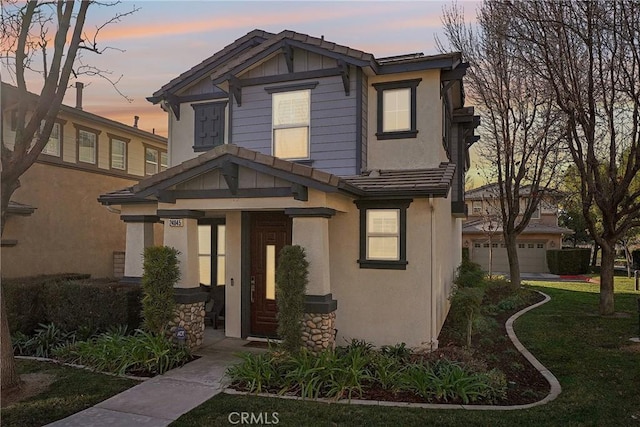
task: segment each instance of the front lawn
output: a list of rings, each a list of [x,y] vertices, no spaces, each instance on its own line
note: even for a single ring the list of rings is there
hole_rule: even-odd
[[[558,398],[549,404],[526,410],[506,411],[429,410],[422,409],[317,403],[245,396],[218,395],[175,421],[173,426],[229,425],[244,413],[251,413],[273,423],[274,414],[281,426],[362,426],[395,425],[412,426],[435,425],[444,426],[473,425],[510,426],[514,425],[613,426],[640,425],[640,344],[631,343],[628,338],[638,335],[637,299],[640,293],[633,291],[633,280],[616,277],[616,315],[604,318],[597,315],[598,285],[586,283],[535,282],[532,287],[551,295],[552,301],[524,315],[515,324],[516,332],[523,343],[560,381],[563,390]]]
[[[38,427],[66,417],[90,407],[137,384],[134,380],[95,373],[86,370],[62,366],[54,363],[25,360],[17,360],[17,367],[20,375],[30,377],[25,386],[29,388],[37,388],[40,393],[8,406],[2,408],[0,415],[3,427]],[[3,394],[3,400],[8,397]]]

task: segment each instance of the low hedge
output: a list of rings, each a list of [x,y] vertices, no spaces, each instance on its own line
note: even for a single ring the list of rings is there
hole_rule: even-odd
[[[126,285],[105,281],[91,281],[86,278],[75,280],[66,275],[4,281],[3,287],[10,329],[12,334],[18,331],[30,335],[40,324],[53,323],[66,330],[73,331],[81,327],[105,330],[111,326],[126,324],[132,331],[140,326],[140,306],[141,291],[139,287]]]
[[[547,250],[546,254],[548,267],[552,274],[566,275],[583,274],[588,273],[589,269],[591,250],[584,248],[576,248],[571,249]]]

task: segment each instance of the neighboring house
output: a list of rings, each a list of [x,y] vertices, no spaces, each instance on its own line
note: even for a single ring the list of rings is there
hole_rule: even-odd
[[[462,231],[463,237],[463,246],[469,250],[471,260],[481,265],[485,270],[489,271],[489,261],[491,256],[491,271],[509,273],[509,267],[507,253],[502,234],[500,207],[497,184],[490,184],[466,192],[465,197],[467,205],[468,216],[464,223]],[[544,273],[549,272],[546,260],[546,250],[551,249],[561,249],[563,235],[571,233],[569,229],[558,226],[558,206],[559,196],[553,192],[548,192],[541,200],[528,225],[522,233],[516,238],[520,271],[524,273]],[[530,188],[526,186],[520,189],[520,210],[524,211],[528,197],[530,197]]]
[[[462,80],[467,67],[458,53],[429,56],[414,54],[383,58],[318,38],[289,31],[273,34],[255,29],[170,82],[148,99],[169,111],[169,169],[134,186],[101,196],[101,203],[119,208],[127,225],[126,281],[137,282],[142,274],[140,252],[150,243],[149,224],[164,220],[164,244],[178,248],[182,275],[176,291],[180,309],[199,303],[198,284],[226,285],[225,327],[227,337],[273,337],[276,333],[275,273],[280,249],[289,243],[304,246],[309,263],[305,331],[306,344],[320,348],[358,338],[380,345],[404,342],[410,346],[437,348],[437,337],[449,309],[448,299],[455,271],[461,259],[461,228],[464,215],[463,182],[468,163],[467,147],[477,139],[473,133],[480,119],[465,105]]]
[[[94,202],[99,195],[116,187],[132,185],[145,176],[164,170],[167,164],[166,138],[81,110],[81,87],[76,95],[80,105],[73,107],[62,105],[48,143],[36,161],[20,178],[21,186],[14,192],[8,211],[9,215],[2,239],[2,278],[61,273],[88,273],[95,277],[114,277],[114,252],[125,252],[125,225],[107,209]],[[2,138],[8,147],[13,148],[15,137],[15,108],[18,88],[2,82]],[[28,94],[35,101],[38,95]]]

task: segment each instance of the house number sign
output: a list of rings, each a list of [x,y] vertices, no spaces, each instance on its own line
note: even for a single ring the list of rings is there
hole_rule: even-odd
[[[183,219],[169,219],[169,226],[172,227],[183,227]]]

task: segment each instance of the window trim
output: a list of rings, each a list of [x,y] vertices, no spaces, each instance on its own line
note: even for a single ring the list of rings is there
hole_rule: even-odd
[[[417,105],[417,87],[422,79],[414,79],[398,81],[374,83],[371,85],[377,90],[377,128],[376,137],[380,140],[416,138],[418,133],[417,126],[417,113],[416,109]],[[401,89],[410,88],[410,122],[411,126],[410,130],[404,131],[396,131],[384,132],[383,127],[383,95],[385,90]]]
[[[285,160],[294,162],[299,161],[307,161],[311,160],[311,92],[312,88],[306,87],[304,88],[297,88],[293,90],[273,90],[271,93],[271,111],[272,115],[271,122],[271,154],[275,157]],[[299,123],[294,126],[290,125],[274,125],[274,112],[275,114],[274,102],[275,96],[288,93],[294,93],[296,92],[304,92],[308,94],[308,119],[305,126],[301,126]],[[306,143],[307,153],[307,157],[292,157],[290,158],[278,157],[275,152],[276,139],[275,136],[275,131],[283,129],[300,129],[306,127],[307,133],[307,139]]]
[[[63,159],[63,155],[64,137],[63,139],[64,131],[64,125],[66,121],[58,119],[54,120],[54,128],[57,124],[59,127],[59,154],[56,155],[43,152],[49,142],[49,140],[43,149],[40,154],[47,157],[52,158],[56,158]],[[41,124],[42,127],[42,121]]]
[[[156,174],[161,172],[161,153],[167,153],[167,162],[168,160],[168,155],[167,151],[160,148],[151,144],[143,143],[143,147],[144,149],[142,161],[143,161],[143,171],[144,177],[152,176]],[[158,153],[157,162],[157,169],[155,173],[151,174],[146,174],[146,166],[147,162],[146,157],[146,153],[147,149],[156,151]],[[167,167],[168,169],[168,164]]]
[[[406,251],[407,229],[407,209],[414,199],[400,199],[396,200],[358,200],[354,201],[360,212],[359,225],[360,238],[359,239],[359,256],[358,263],[360,268],[373,269],[384,269],[405,270],[408,263]],[[367,259],[367,211],[377,209],[399,209],[399,260],[377,260]]]
[[[226,231],[226,220],[222,218],[202,218],[198,220],[198,225],[207,225],[211,226],[211,249],[210,247],[211,254],[209,255],[211,260],[211,278],[210,276],[211,286],[215,286],[213,284],[215,279],[216,286],[226,286],[226,283],[220,284],[217,282],[218,274],[218,267],[217,263],[219,255],[218,238],[218,226],[225,226],[225,233]],[[225,247],[225,262],[226,263],[227,252]],[[198,253],[198,258],[200,258],[200,253]]]
[[[129,150],[128,146],[131,140],[129,138],[125,138],[111,133],[107,133],[109,140],[109,169],[112,170],[127,173],[128,169],[128,158]],[[124,168],[122,169],[113,167],[113,140],[117,140],[124,143]]]
[[[74,126],[76,130],[76,159],[77,163],[81,163],[93,167],[98,168],[99,162],[99,136],[103,131],[99,130],[85,126],[74,123]],[[93,133],[95,136],[95,146],[94,161],[93,163],[84,161],[80,159],[80,132],[82,131],[89,133]]]

